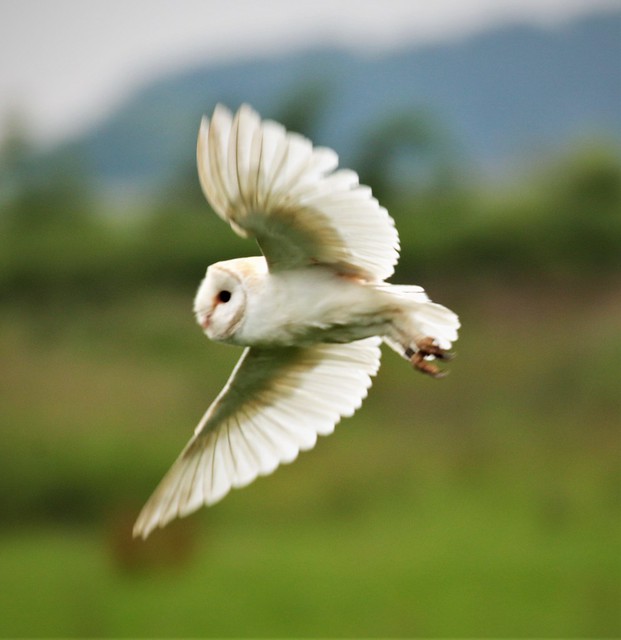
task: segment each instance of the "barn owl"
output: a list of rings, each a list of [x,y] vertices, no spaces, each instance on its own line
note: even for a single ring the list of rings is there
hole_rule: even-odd
[[[210,119],[203,117],[198,137],[197,160],[200,183],[211,208],[241,236],[255,238],[264,256],[240,258],[216,263],[208,268],[194,299],[195,318],[208,338],[245,348],[230,378],[195,429],[194,435],[141,511],[134,528],[134,536],[147,537],[153,529],[222,499],[232,488],[247,486],[258,476],[272,473],[280,463],[291,463],[300,451],[313,448],[318,435],[330,434],[341,417],[351,416],[366,396],[380,363],[380,345],[383,341],[421,372],[438,378],[443,373],[433,361],[448,358],[451,343],[457,339],[458,318],[452,311],[431,301],[420,286],[387,284],[399,256],[399,239],[393,220],[351,170],[337,170],[338,156],[329,148],[313,147],[309,140],[261,117],[246,104],[234,114],[219,104]]]

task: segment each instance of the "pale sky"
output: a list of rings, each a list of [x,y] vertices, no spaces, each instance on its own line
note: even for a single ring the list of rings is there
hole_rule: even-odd
[[[558,24],[595,9],[621,8],[620,0],[211,0],[0,0],[0,138],[4,133],[9,112],[24,110],[33,134],[39,142],[53,142],[90,125],[136,89],[162,73],[189,65],[286,51],[314,45],[331,44],[371,53],[401,46],[421,44],[466,36],[496,25],[517,22],[532,24]]]

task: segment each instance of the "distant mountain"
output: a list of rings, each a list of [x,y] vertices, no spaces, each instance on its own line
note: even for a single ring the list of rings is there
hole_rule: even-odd
[[[265,117],[305,118],[316,143],[334,147],[346,163],[353,161],[365,139],[392,116],[422,111],[431,115],[475,170],[483,176],[507,169],[520,157],[540,150],[557,149],[583,134],[597,134],[621,142],[621,11],[595,14],[559,28],[508,27],[452,43],[401,50],[371,58],[334,49],[302,51],[288,55],[199,67],[166,76],[139,90],[123,105],[89,132],[54,152],[78,154],[98,182],[108,189],[130,187],[146,190],[167,180],[193,164],[196,133],[201,115],[220,101],[234,108],[244,101],[253,105]]]

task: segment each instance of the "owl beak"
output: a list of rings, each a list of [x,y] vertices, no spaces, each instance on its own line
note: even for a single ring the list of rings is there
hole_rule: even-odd
[[[211,319],[211,314],[206,314],[201,317],[199,323],[201,327],[206,331],[209,327]]]

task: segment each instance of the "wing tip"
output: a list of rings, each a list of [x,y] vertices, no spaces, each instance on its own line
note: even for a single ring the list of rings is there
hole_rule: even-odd
[[[165,526],[166,523],[160,521],[147,512],[148,502],[140,513],[132,529],[132,537],[135,539],[139,538],[143,540],[146,540],[148,536],[152,533],[154,529]]]

